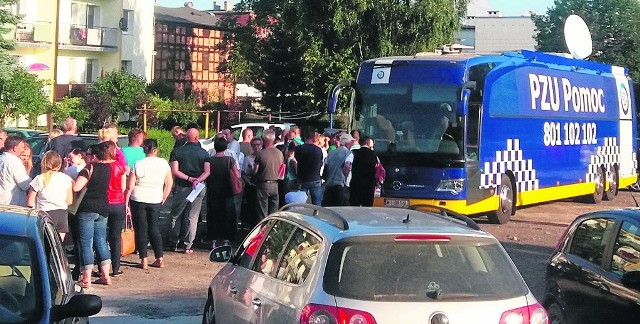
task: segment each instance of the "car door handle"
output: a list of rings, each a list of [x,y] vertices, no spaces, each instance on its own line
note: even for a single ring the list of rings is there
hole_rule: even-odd
[[[254,298],[252,301],[253,306],[258,307],[262,306],[261,305],[261,300],[258,298]]]
[[[230,287],[230,293],[234,295],[237,294],[238,291],[236,287],[232,287],[231,289]]]

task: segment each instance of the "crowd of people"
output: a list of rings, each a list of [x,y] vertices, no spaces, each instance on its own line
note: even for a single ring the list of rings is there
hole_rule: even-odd
[[[241,143],[234,139],[231,128],[225,128],[212,139],[211,146],[200,143],[198,125],[176,126],[170,132],[176,140],[168,161],[158,156],[158,142],[139,129],[134,128],[128,133],[129,146],[118,148],[118,127],[114,124],[107,125],[98,131],[99,143],[88,147],[77,134],[77,122],[68,117],[51,135],[38,169],[33,171],[32,152],[23,136],[7,136],[6,131],[0,130],[0,203],[31,207],[47,212],[63,240],[72,241],[75,250],[71,253],[79,285],[86,288],[94,284],[111,285],[111,278],[123,274],[120,265],[122,231],[129,216],[133,224],[136,249],[140,260],[139,269],[164,268],[164,250],[193,254],[202,206],[206,201],[206,235],[199,240],[210,246],[228,245],[237,239],[239,226],[250,228],[285,204],[310,202],[321,206],[369,206],[373,204],[374,192],[380,181],[377,172],[379,162],[373,150],[372,140],[356,131],[349,133],[319,134],[312,129],[293,126],[288,130],[266,129],[261,137],[254,137],[251,128],[244,129]],[[170,232],[164,238],[159,227],[160,208],[172,194],[170,210]],[[152,263],[148,261],[148,244],[156,257]]]
[[[372,206],[376,187],[381,185],[378,170],[381,166],[373,148],[373,140],[356,130],[349,133],[341,131],[331,134],[319,134],[313,129],[293,126],[289,129],[281,130],[273,127],[265,130],[261,137],[255,137],[251,128],[244,128],[240,143],[233,137],[232,130],[227,127],[204,145],[200,143],[197,129],[193,128],[185,131],[180,127],[174,127],[172,133],[176,141],[169,163],[175,180],[174,203],[171,209],[171,250],[192,253],[203,202],[206,202],[206,237],[201,241],[212,246],[226,245],[235,240],[239,227],[252,228],[256,223],[286,204],[310,202],[319,206]],[[243,187],[239,192],[234,192],[232,183],[238,176],[242,179]],[[202,183],[206,185],[191,201],[184,199]]]

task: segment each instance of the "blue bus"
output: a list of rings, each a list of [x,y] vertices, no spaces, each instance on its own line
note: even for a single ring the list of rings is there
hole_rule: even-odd
[[[636,182],[636,123],[633,85],[626,69],[557,55],[523,50],[518,52],[491,55],[469,54],[421,55],[372,59],[362,63],[355,81],[343,81],[333,89],[329,99],[329,112],[334,114],[339,99],[344,100],[344,92],[349,97],[350,129],[357,129],[374,139],[374,149],[388,173],[379,196],[375,198],[374,206],[408,207],[415,205],[437,206],[467,215],[487,215],[493,223],[506,223],[516,213],[516,207],[567,198],[583,196],[597,203],[604,199],[612,200],[620,189]]]

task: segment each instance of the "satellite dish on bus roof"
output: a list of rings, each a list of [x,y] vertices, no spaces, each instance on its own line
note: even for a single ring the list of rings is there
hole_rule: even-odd
[[[583,59],[588,57],[592,52],[592,41],[590,32],[586,24],[583,19],[576,15],[571,15],[565,20],[564,31],[565,41],[571,55],[576,59]]]

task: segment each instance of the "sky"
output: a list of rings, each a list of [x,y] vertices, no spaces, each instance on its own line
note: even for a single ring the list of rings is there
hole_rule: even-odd
[[[533,11],[538,14],[542,14],[546,13],[547,8],[553,4],[553,0],[472,0],[470,7],[469,5],[468,15],[483,16],[487,10],[499,10],[503,12],[503,16],[520,16],[524,13],[528,13],[529,11]],[[159,5],[167,7],[178,7],[183,6],[186,1],[190,1],[194,4],[194,8],[200,10],[209,10],[213,9],[213,4],[214,0],[155,0]],[[219,5],[223,5],[224,0],[218,0]],[[235,0],[228,0],[235,4]]]

